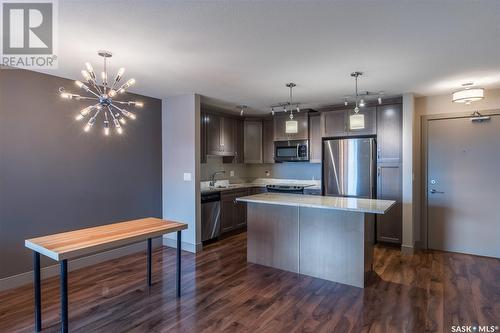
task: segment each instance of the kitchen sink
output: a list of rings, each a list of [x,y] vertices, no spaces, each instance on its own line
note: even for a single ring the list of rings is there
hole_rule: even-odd
[[[233,188],[239,186],[237,185],[219,185],[214,188],[216,188],[220,189]]]

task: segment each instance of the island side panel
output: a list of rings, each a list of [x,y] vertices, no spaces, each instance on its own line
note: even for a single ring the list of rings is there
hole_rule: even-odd
[[[298,207],[275,205],[252,203],[247,203],[247,261],[254,263],[294,272],[298,272],[299,263],[298,214]]]
[[[313,208],[300,208],[299,214],[300,264],[300,273],[332,281],[364,288],[365,272],[365,213]]]
[[[375,214],[364,214],[364,219],[365,219],[364,223],[365,227],[364,240],[365,240],[364,245],[364,258],[365,280],[365,287],[367,284],[367,282],[371,275],[373,270],[373,262],[375,233]]]

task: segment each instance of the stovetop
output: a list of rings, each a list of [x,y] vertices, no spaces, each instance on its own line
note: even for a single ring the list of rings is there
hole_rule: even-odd
[[[267,185],[266,187],[267,189],[271,189],[285,191],[301,191],[307,186],[303,185],[283,185],[278,184],[274,185]]]

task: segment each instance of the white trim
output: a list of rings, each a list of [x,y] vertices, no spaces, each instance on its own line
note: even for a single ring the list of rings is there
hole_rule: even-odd
[[[201,251],[202,249],[202,245],[201,243],[197,244],[194,244],[186,242],[181,241],[181,249],[192,253],[196,253]],[[177,241],[178,240],[165,237],[168,235],[164,235],[162,245],[168,247],[177,248]]]
[[[99,263],[142,251],[146,252],[146,241],[107,251],[84,257],[69,261],[68,270],[73,271],[85,267],[91,266]],[[19,287],[33,282],[33,270],[19,274],[3,278],[0,279],[0,291]],[[59,264],[43,267],[41,270],[42,279],[59,275]],[[162,244],[160,238],[155,238],[153,241],[153,247],[161,246]]]
[[[415,252],[415,248],[411,246],[402,245],[401,248],[401,254],[404,255],[413,255]]]

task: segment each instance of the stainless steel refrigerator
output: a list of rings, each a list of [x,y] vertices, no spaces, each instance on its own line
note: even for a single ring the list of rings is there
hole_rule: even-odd
[[[376,164],[375,156],[376,148],[376,142],[374,138],[350,138],[348,139],[337,139],[325,140],[323,143],[323,194],[327,196],[341,196],[371,198],[375,197],[375,184],[376,176],[375,172]]]

